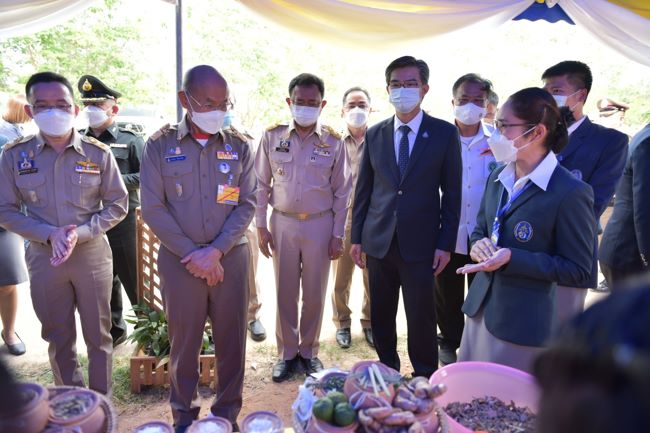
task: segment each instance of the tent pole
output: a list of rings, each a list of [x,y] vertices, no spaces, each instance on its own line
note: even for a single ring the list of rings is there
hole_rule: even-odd
[[[183,65],[182,61],[183,57],[182,48],[182,0],[176,0],[176,89],[180,91],[182,84]],[[183,109],[177,97],[177,121],[180,122],[182,117]]]

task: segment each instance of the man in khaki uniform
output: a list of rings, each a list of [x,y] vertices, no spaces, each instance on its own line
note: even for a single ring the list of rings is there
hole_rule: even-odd
[[[85,386],[75,349],[76,339],[75,308],[79,311],[84,338],[88,349],[90,389],[109,394],[111,387],[112,350],[110,302],[112,279],[112,261],[111,252],[105,233],[123,219],[127,212],[128,195],[110,148],[93,138],[80,136],[72,127],[79,109],[73,103],[73,90],[67,79],[55,73],[43,72],[31,76],[26,85],[26,94],[30,105],[25,108],[40,130],[39,134],[22,138],[5,146],[0,161],[0,225],[30,240],[26,253],[33,306],[42,326],[42,336],[49,344],[50,362],[57,385]],[[25,207],[26,215],[21,212],[21,206]]]
[[[163,301],[168,321],[171,347],[170,358],[171,405],[176,432],[183,432],[198,416],[201,404],[197,394],[199,358],[206,319],[211,319],[217,370],[216,398],[211,407],[212,414],[229,419],[234,426],[242,405],[248,296],[247,281],[249,262],[249,247],[244,234],[254,215],[256,182],[252,155],[249,144],[244,136],[229,129],[222,129],[224,115],[231,107],[227,82],[213,67],[202,65],[190,69],[185,76],[182,89],[178,93],[179,101],[188,112],[179,124],[165,127],[151,137],[146,143],[141,166],[141,198],[143,218],[161,241],[158,263]]]
[[[352,87],[345,92],[343,98],[343,106],[341,114],[346,123],[346,131],[343,139],[350,162],[350,168],[352,183],[352,191],[354,191],[359,165],[364,149],[364,142],[368,119],[371,110],[370,97],[367,91],[359,87]],[[356,266],[348,254],[343,254],[339,259],[333,262],[333,270],[335,274],[335,281],[332,296],[333,320],[337,328],[336,337],[337,344],[342,348],[349,348],[351,344],[351,311],[348,305],[353,272]],[[366,341],[372,348],[374,345],[370,321],[370,305],[367,269],[363,269],[363,276],[364,292],[361,317],[360,321]],[[349,251],[351,246],[350,241],[352,214],[348,212],[345,229],[344,252]],[[353,192],[350,196],[350,210],[352,206]]]
[[[288,103],[294,121],[269,128],[262,138],[256,156],[255,166],[258,178],[256,221],[261,253],[267,257],[273,256],[277,294],[276,337],[280,359],[274,367],[272,377],[275,382],[284,381],[293,375],[300,359],[307,374],[322,370],[322,363],[317,357],[330,261],[339,258],[343,251],[344,231],[350,187],[349,169],[345,147],[336,132],[318,121],[321,110],[325,105],[323,80],[313,75],[303,73],[290,81]],[[267,208],[269,204],[274,209],[267,227]],[[299,316],[298,307],[302,299],[302,309]],[[301,281],[303,292],[300,297]]]

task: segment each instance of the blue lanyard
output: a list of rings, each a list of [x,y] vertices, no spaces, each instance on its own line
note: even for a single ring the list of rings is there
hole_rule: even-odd
[[[495,218],[493,222],[491,238],[492,243],[497,246],[499,241],[501,221],[502,217],[510,208],[515,200],[527,189],[532,185],[532,181],[527,181],[524,187],[523,187],[511,196],[505,205],[501,208],[502,197],[503,199],[503,194],[501,194],[497,208],[498,208]]]

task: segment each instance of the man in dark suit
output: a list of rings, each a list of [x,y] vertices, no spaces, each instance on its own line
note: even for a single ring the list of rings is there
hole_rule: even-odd
[[[649,271],[648,261],[650,257],[650,202],[647,195],[650,188],[650,123],[632,138],[629,149],[629,157],[620,182],[617,189],[613,213],[604,232],[599,253],[600,266],[609,287],[615,287],[616,283],[630,276]]]
[[[397,339],[395,322],[401,285],[408,327],[408,350],[415,376],[430,376],[438,367],[434,288],[434,275],[438,275],[450,261],[450,252],[454,250],[459,219],[461,196],[461,158],[458,132],[454,125],[427,115],[420,108],[421,101],[428,91],[429,68],[424,61],[407,56],[394,60],[385,71],[388,94],[396,110],[396,115],[368,129],[365,140],[366,146],[360,167],[354,200],[350,255],[358,266],[365,267],[362,251],[366,254],[369,277],[371,308],[371,325],[377,353],[381,362],[395,369],[400,370],[400,360],[396,350]]]
[[[611,199],[617,184],[622,174],[627,156],[628,137],[621,132],[592,123],[584,114],[584,106],[592,85],[593,79],[589,66],[579,61],[563,61],[547,69],[542,75],[543,86],[554,98],[565,114],[569,135],[569,143],[557,156],[558,161],[576,177],[592,187],[594,195],[594,212],[597,222]],[[583,310],[586,293],[586,286],[581,288],[566,286],[560,281],[558,285],[556,303],[556,317],[558,324]],[[591,277],[589,287],[595,287],[597,283],[597,238],[594,238],[595,246]]]

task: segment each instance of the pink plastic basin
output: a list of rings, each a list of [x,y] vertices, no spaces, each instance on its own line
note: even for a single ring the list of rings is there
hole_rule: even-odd
[[[497,364],[485,362],[458,362],[444,367],[436,371],[430,378],[431,384],[444,383],[447,387],[447,391],[440,397],[435,399],[442,409],[450,402],[469,402],[475,398],[486,396],[494,396],[507,403],[513,401],[518,406],[526,406],[536,413],[538,408],[539,390],[533,377],[529,374],[513,368]],[[450,433],[473,433],[470,429],[466,428],[445,414],[449,427]]]

